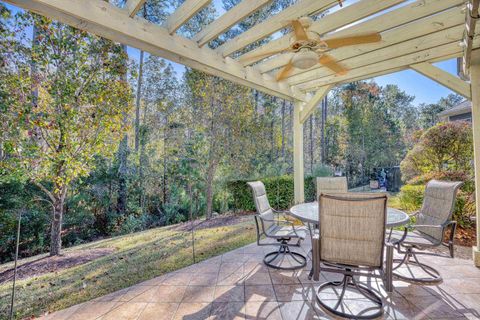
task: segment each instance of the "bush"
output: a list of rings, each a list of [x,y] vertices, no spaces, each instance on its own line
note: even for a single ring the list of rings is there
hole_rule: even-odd
[[[472,171],[472,166],[471,161],[473,157],[473,137],[470,123],[459,121],[457,122],[451,122],[443,124],[442,123],[428,129],[420,138],[417,144],[408,152],[406,157],[401,163],[402,175],[406,181],[420,175],[433,172],[463,171],[468,172]]]
[[[294,202],[294,187],[293,176],[287,175],[282,176],[258,179],[265,184],[269,202],[273,208],[283,210],[290,208]],[[252,192],[246,182],[251,181],[254,179],[249,180],[239,180],[227,182],[226,187],[233,199],[232,205],[234,209],[243,210],[254,211],[255,207],[252,196]],[[314,201],[315,197],[315,177],[305,177],[305,201]]]
[[[419,210],[421,207],[426,183],[433,179],[449,181],[464,181],[464,183],[458,192],[454,211],[453,218],[461,227],[465,228],[472,227],[474,223],[472,218],[475,214],[474,183],[472,179],[463,172],[457,171],[450,172],[432,172],[417,177],[409,181],[409,184],[402,187],[399,196],[400,204],[404,210],[412,211]]]
[[[409,211],[414,211],[419,210],[422,204],[425,187],[424,185],[404,185],[401,189],[399,196],[399,200],[402,208]]]

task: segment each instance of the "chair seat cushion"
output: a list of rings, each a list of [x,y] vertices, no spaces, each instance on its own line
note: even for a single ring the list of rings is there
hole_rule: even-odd
[[[290,226],[272,225],[266,232],[268,237],[277,238],[296,238],[305,239],[307,234],[307,231],[305,227],[299,227],[295,226],[295,232],[292,226]]]
[[[408,231],[406,238],[401,242],[404,244],[410,245],[427,246],[434,246],[438,245],[438,242],[433,238],[425,234],[418,231]],[[392,242],[396,242],[400,240],[403,236],[405,231],[401,230],[393,230],[390,240]]]

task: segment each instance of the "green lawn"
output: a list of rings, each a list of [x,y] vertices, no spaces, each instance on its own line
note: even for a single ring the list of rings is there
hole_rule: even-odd
[[[191,233],[174,226],[168,226],[99,241],[66,249],[65,252],[95,248],[116,248],[113,253],[90,262],[55,273],[51,273],[32,278],[17,281],[16,318],[20,319],[34,315],[39,315],[47,311],[59,310],[101,296],[189,265],[193,263],[191,241]],[[255,241],[254,218],[247,216],[241,218],[234,224],[207,228],[196,231],[196,244],[197,262]],[[0,285],[0,319],[7,319],[9,309],[11,282]],[[11,267],[10,263],[0,267],[0,272]],[[39,257],[38,256],[21,261],[25,263]]]

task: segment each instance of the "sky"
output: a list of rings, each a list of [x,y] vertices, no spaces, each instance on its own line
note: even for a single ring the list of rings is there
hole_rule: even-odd
[[[396,84],[400,89],[405,91],[407,94],[415,96],[413,103],[415,104],[426,103],[435,103],[441,98],[453,92],[447,88],[423,76],[412,70],[403,71],[378,77],[373,78],[379,85],[384,86],[388,84]],[[446,71],[456,75],[456,59],[449,60],[433,64],[436,66]],[[139,49],[128,47],[128,53],[131,58],[138,60],[139,58]],[[179,78],[185,70],[185,66],[172,62],[171,62]],[[222,7],[222,0],[212,0],[215,6],[219,15],[226,11]],[[348,5],[354,3],[359,0],[349,0],[344,1],[344,5]],[[19,10],[19,9],[6,3],[6,6],[15,12]],[[356,23],[359,23],[363,20],[361,20]]]

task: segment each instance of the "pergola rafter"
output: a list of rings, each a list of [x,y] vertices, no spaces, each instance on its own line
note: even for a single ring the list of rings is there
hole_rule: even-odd
[[[334,33],[326,37],[327,39],[332,37],[348,35],[357,32],[362,32],[373,31],[380,32],[382,36],[382,42],[353,47],[346,47],[337,49],[332,52],[337,60],[342,61],[346,59],[391,46],[402,42],[420,37],[455,26],[462,26],[463,31],[464,14],[462,11],[462,6],[458,6],[458,0],[455,0],[456,6],[451,8],[447,1],[440,6],[430,3],[430,16],[424,11],[415,10],[416,6],[408,6],[397,10],[402,10],[400,18],[393,13],[399,13],[395,11],[390,12],[346,29]],[[283,64],[275,63],[276,57],[258,65],[261,73],[283,66]],[[312,70],[318,69],[320,67],[316,67],[306,70],[297,70],[290,75],[292,76],[302,73],[307,73]],[[462,30],[459,35],[450,39],[460,41]],[[411,51],[415,50],[415,46],[412,46]]]
[[[475,32],[480,0],[418,0],[413,2],[404,0],[361,0],[339,7],[339,0],[300,0],[224,43],[214,50],[207,45],[253,13],[272,2],[272,0],[243,0],[189,39],[176,32],[212,0],[187,0],[174,11],[162,25],[156,25],[138,16],[138,12],[147,0],[127,0],[124,8],[119,8],[103,0],[4,0],[15,5],[109,39],[263,92],[295,102],[293,118],[294,175],[295,201],[300,203],[304,197],[303,172],[303,123],[311,115],[317,104],[333,86],[409,69],[414,70],[472,100],[477,200],[480,198],[480,135],[480,39]],[[282,81],[275,80],[276,70],[288,64],[293,53],[284,53],[269,57],[263,53],[290,48],[292,32],[284,35],[277,33],[290,25],[291,20],[306,16],[317,16],[323,16],[309,26],[309,30],[318,33],[326,40],[333,37],[357,35],[368,32],[379,32],[383,38],[381,42],[347,46],[327,51],[330,55],[347,68],[347,74],[335,74],[320,64],[304,70],[294,70]],[[460,58],[459,68],[462,79],[435,67],[431,63],[456,58]],[[475,248],[474,253],[476,264],[480,266],[480,251]],[[262,45],[250,51],[245,50],[262,39]],[[480,221],[480,201],[477,201],[477,221]],[[480,247],[480,227],[477,228],[478,249]],[[470,74],[470,82],[465,81]]]

